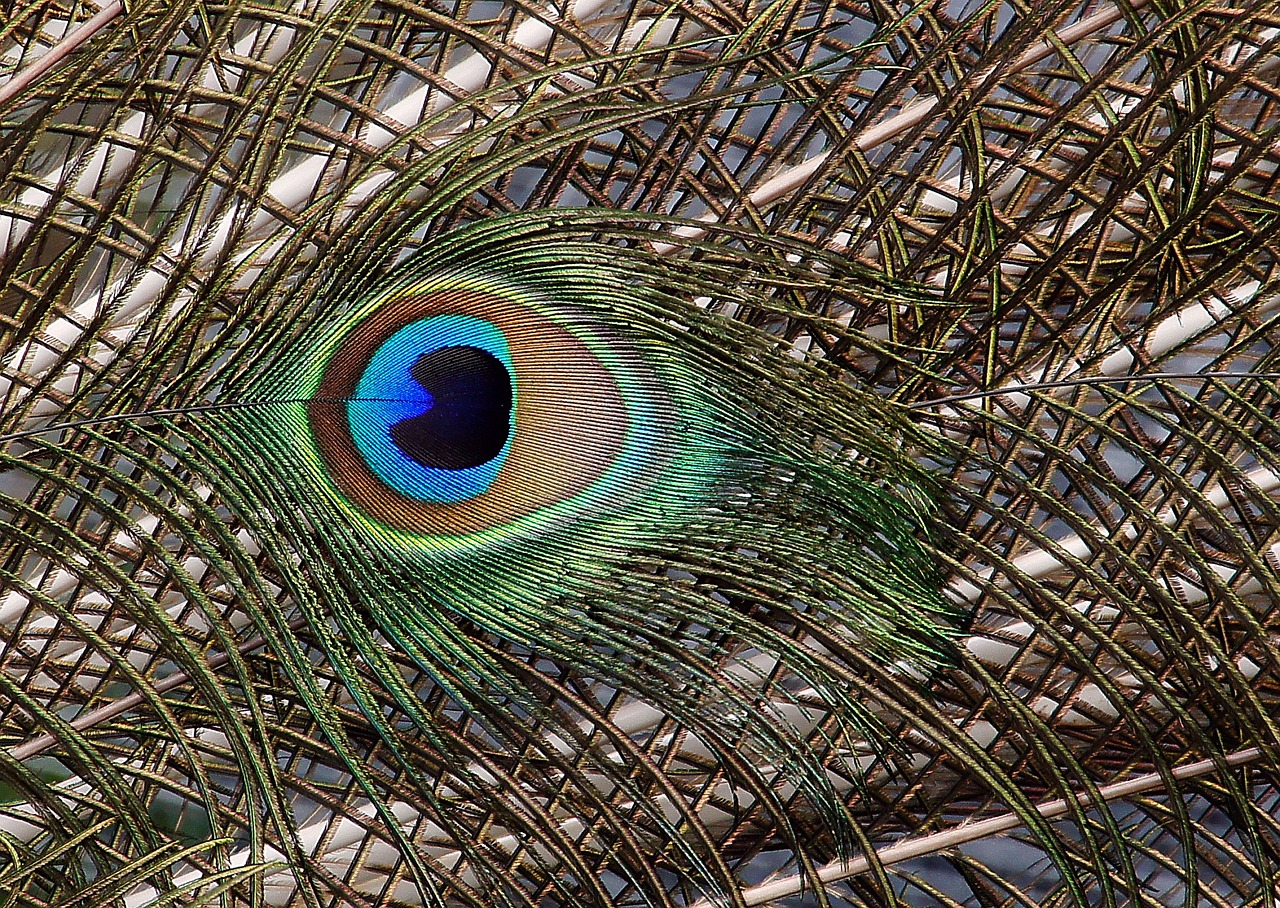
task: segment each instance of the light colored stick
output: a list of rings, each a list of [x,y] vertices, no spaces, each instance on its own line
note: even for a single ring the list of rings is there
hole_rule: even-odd
[[[937,853],[1021,827],[1025,822],[1013,812],[988,819],[969,823],[937,833],[903,840],[875,852],[876,862],[886,866]],[[1073,795],[1070,799],[1056,799],[1039,804],[1035,810],[1044,820],[1065,816],[1076,805],[1087,810],[1132,796],[1162,789],[1166,779],[1157,771],[1126,780],[1099,787],[1100,801],[1082,793]],[[1220,760],[1206,759],[1175,768],[1169,773],[1176,781],[1187,781],[1217,772],[1223,767],[1237,767],[1258,760],[1263,754],[1261,748],[1251,747],[1228,754]],[[806,879],[798,873],[751,887],[742,893],[746,906],[760,906],[803,892]],[[867,872],[873,864],[866,857],[847,862],[834,862],[817,869],[817,876],[825,884],[831,884]],[[716,908],[711,902],[697,902],[690,908]]]
[[[16,73],[0,86],[0,106],[6,103],[68,57],[124,12],[124,4],[119,0],[110,0],[99,12],[76,28],[29,65]]]
[[[864,131],[854,141],[854,146],[864,152],[874,149],[918,125],[936,112],[942,102],[938,97],[918,99],[907,104],[898,112]],[[767,205],[799,189],[825,166],[833,154],[833,150],[825,150],[800,163],[784,169],[750,193],[745,201],[752,206]],[[1063,44],[1071,44],[1093,35],[1121,19],[1125,11],[1117,5],[1105,5],[1093,14],[1057,32],[1058,41]],[[1007,72],[1016,75],[1052,55],[1059,46],[1055,43],[1045,40],[1034,45],[1017,58]],[[671,232],[678,239],[697,241],[708,235],[709,229],[690,225]],[[663,243],[652,246],[657,253],[666,254],[680,250],[684,245]],[[986,80],[995,70],[987,69],[976,75],[972,81],[977,84]],[[712,213],[697,219],[709,224],[716,223],[720,218]],[[1136,0],[1127,5],[1131,9],[1140,8],[1151,0]],[[734,206],[729,210],[737,210],[742,206]]]

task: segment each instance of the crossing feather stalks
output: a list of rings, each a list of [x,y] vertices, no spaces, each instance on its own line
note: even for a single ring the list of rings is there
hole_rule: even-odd
[[[1272,4],[756,2],[193,2],[16,2],[0,15],[0,905],[160,906],[1269,905],[1276,891],[1280,446],[1276,348],[1280,21]]]

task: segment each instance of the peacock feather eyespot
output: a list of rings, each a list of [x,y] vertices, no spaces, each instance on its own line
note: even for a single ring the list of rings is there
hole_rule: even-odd
[[[335,332],[307,409],[307,423],[325,472],[344,499],[374,523],[404,533],[454,537],[507,527],[548,514],[595,494],[625,489],[661,451],[652,441],[665,409],[657,376],[599,325],[495,282],[453,282],[440,278],[386,292]]]
[[[776,335],[694,305],[700,287],[638,252],[570,237],[525,236],[501,220],[444,235],[370,290],[349,279],[316,302],[310,324],[291,324],[235,373],[235,395],[276,404],[222,413],[228,468],[277,507],[269,515],[245,514],[255,536],[288,549],[282,579],[319,635],[333,632],[374,665],[389,643],[428,672],[461,707],[480,719],[502,712],[495,702],[518,704],[521,713],[542,715],[545,705],[486,641],[499,640],[669,711],[720,752],[778,768],[838,827],[842,815],[823,770],[797,746],[806,732],[781,720],[745,728],[753,701],[741,680],[718,668],[721,659],[753,650],[776,657],[837,714],[874,729],[874,716],[850,694],[849,680],[796,638],[821,618],[820,641],[833,660],[855,666],[901,662],[923,677],[946,660],[954,609],[940,596],[927,547],[929,504],[909,491],[917,474],[894,442],[898,428],[875,398],[781,352]],[[390,677],[391,692],[427,735],[436,733],[417,696]],[[360,694],[367,715],[383,714],[373,695]],[[354,692],[363,682],[357,669],[340,669]]]
[[[334,574],[343,593],[331,606],[357,634],[366,620],[427,666],[451,660],[442,615],[605,674],[613,670],[588,654],[667,646],[651,634],[688,634],[685,623],[736,629],[759,648],[791,646],[744,616],[791,602],[838,603],[843,627],[865,652],[936,665],[950,619],[916,534],[924,531],[924,511],[896,496],[910,472],[888,439],[894,431],[853,389],[782,356],[768,332],[710,314],[617,248],[565,240],[554,249],[524,239],[471,247],[460,238],[440,242],[369,291],[344,285],[318,304],[316,321],[257,360],[264,367],[239,391],[248,399],[281,401],[280,409],[226,414],[237,459],[266,468],[251,480],[297,510],[294,539],[304,563]],[[801,562],[824,567],[800,581],[783,566]],[[890,472],[878,477],[852,451],[867,453]],[[670,571],[698,577],[692,591],[671,583]],[[773,379],[783,366],[800,374],[786,385]]]

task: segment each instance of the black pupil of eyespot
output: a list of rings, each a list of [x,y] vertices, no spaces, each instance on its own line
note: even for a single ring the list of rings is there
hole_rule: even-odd
[[[411,366],[410,375],[433,397],[430,407],[421,414],[393,424],[390,430],[391,439],[404,454],[425,467],[446,470],[461,470],[482,465],[499,455],[508,439],[513,395],[511,377],[503,363],[487,351],[471,346],[447,346],[423,355]]]

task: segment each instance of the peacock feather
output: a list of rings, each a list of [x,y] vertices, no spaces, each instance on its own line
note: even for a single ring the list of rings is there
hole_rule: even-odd
[[[1280,535],[1275,317],[1280,24],[1273,4],[755,2],[266,2],[17,0],[0,14],[0,906],[151,906],[1272,905],[1277,889],[1277,647]]]

